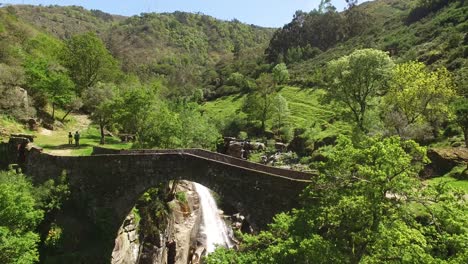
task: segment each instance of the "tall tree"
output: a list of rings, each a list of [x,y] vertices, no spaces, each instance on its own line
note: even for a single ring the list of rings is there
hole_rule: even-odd
[[[272,117],[274,125],[273,126],[275,130],[277,135],[279,135],[283,127],[287,126],[289,121],[290,113],[287,100],[280,94],[277,94],[274,98],[272,104]]]
[[[428,122],[433,125],[434,130],[437,130],[437,123],[440,123],[441,119],[448,117],[450,113],[449,102],[455,97],[455,90],[451,74],[444,68],[440,68],[435,71],[429,71],[423,63],[414,61],[397,65],[392,72],[389,91],[385,98],[386,103],[403,117],[403,127],[395,127],[398,133],[407,126],[419,122]]]
[[[97,83],[96,85],[88,88],[83,92],[83,96],[84,106],[88,111],[91,111],[91,116],[92,121],[99,125],[101,138],[100,139],[100,144],[105,144],[105,128],[110,125],[116,115],[116,111],[115,104],[118,92],[116,87],[111,84]]]
[[[244,101],[243,110],[248,116],[250,120],[260,121],[261,125],[261,131],[265,133],[266,127],[266,122],[271,116],[272,105],[274,94],[276,91],[273,78],[270,74],[262,73],[256,82],[257,86],[253,92],[247,96],[246,100]]]
[[[370,102],[374,97],[385,94],[387,87],[387,82],[390,76],[392,68],[394,64],[388,54],[382,51],[373,49],[358,50],[347,56],[332,61],[328,63],[327,74],[328,91],[331,98],[346,105],[350,110],[359,129],[366,132],[365,123],[366,114],[370,106]]]
[[[462,130],[464,135],[465,143],[465,145],[468,149],[468,99],[464,97],[459,99],[454,103],[454,108],[456,117],[456,121]]]
[[[63,65],[68,68],[70,76],[76,85],[77,92],[80,94],[87,88],[94,86],[98,82],[102,82],[113,81],[119,70],[117,61],[112,56],[106,48],[101,39],[94,33],[85,33],[87,34],[76,35],[68,40],[61,56]]]
[[[74,84],[69,78],[65,69],[59,65],[49,63],[44,59],[29,60],[25,65],[26,78],[27,84],[31,92],[37,96],[43,98],[52,105],[52,118],[55,119],[55,111],[57,107],[64,107],[70,103],[74,95]]]
[[[0,263],[10,264],[17,263],[36,263],[39,259],[39,254],[37,248],[39,241],[39,236],[35,231],[38,225],[43,218],[45,212],[37,207],[37,201],[35,195],[35,191],[31,183],[22,175],[18,175],[11,172],[0,172]]]
[[[289,80],[289,72],[285,63],[280,63],[275,66],[272,71],[273,78],[275,85],[282,84],[283,84]]]

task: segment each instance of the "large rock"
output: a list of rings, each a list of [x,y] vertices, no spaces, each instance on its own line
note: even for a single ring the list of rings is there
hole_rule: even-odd
[[[423,175],[426,178],[441,176],[451,171],[454,167],[468,164],[468,148],[459,147],[461,148],[435,148],[427,150],[427,156],[432,162],[424,168]]]
[[[275,149],[280,152],[285,152],[287,150],[288,146],[285,144],[280,142],[276,142],[275,145]]]
[[[112,254],[111,264],[133,264],[137,261],[139,253],[139,248],[138,235],[135,220],[133,213],[130,213],[125,220],[123,224],[118,233],[115,243],[114,249]]]
[[[244,143],[242,142],[230,142],[226,154],[237,158],[243,158],[245,150],[244,149]]]

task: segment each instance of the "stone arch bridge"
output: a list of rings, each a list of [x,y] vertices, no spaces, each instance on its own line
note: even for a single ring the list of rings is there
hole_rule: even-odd
[[[101,224],[104,220],[107,229],[111,231],[109,235],[105,240],[109,240],[109,256],[112,249],[113,241],[118,230],[127,215],[145,191],[159,183],[177,179],[193,181],[204,185],[218,193],[228,203],[236,207],[239,212],[244,215],[255,230],[263,229],[271,220],[273,216],[280,212],[289,210],[298,205],[298,198],[300,193],[307,185],[313,174],[271,167],[258,164],[220,154],[198,149],[162,150],[145,150],[123,151],[95,148],[92,156],[56,156],[43,153],[40,149],[34,147],[26,152],[23,167],[26,174],[32,177],[35,182],[40,183],[52,178],[56,178],[66,171],[71,194],[70,199],[77,214],[85,215],[91,225]]]

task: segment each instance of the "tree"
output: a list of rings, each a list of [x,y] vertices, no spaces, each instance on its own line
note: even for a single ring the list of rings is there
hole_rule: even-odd
[[[329,62],[327,67],[328,83],[328,91],[331,98],[346,105],[351,112],[358,127],[361,131],[366,131],[365,124],[366,113],[370,107],[370,103],[373,98],[384,94],[387,89],[387,80],[389,79],[393,63],[388,54],[382,51],[371,49],[358,50],[349,55],[333,61]]]
[[[450,115],[449,103],[455,95],[454,85],[451,74],[444,68],[440,68],[435,71],[430,72],[423,63],[415,61],[397,65],[393,70],[388,94],[385,96],[385,100],[390,109],[392,108],[404,118],[402,126],[394,126],[400,136],[402,131],[406,126],[420,122],[430,122],[433,126],[434,134],[437,135],[437,125],[441,119],[445,118]]]
[[[257,86],[255,90],[247,96],[244,102],[242,110],[247,114],[249,119],[253,121],[260,121],[261,125],[261,131],[265,132],[267,120],[271,117],[271,108],[274,95],[275,91],[275,87],[273,79],[271,75],[263,73],[257,80]]]
[[[37,59],[33,60],[29,60],[25,65],[26,81],[31,92],[37,97],[42,97],[52,105],[52,119],[55,119],[55,111],[57,107],[63,107],[71,102],[74,95],[74,84],[68,76],[66,71],[62,66],[55,64],[50,64],[44,59]]]
[[[32,184],[22,175],[18,175],[12,172],[0,172],[0,263],[10,264],[17,263],[34,263],[39,260],[39,256],[37,247],[39,242],[39,235],[34,231],[43,217],[43,211],[37,208]]]
[[[81,98],[75,95],[63,106],[66,112],[59,122],[61,122],[63,123],[68,115],[73,111],[77,111],[78,110],[83,106],[83,102]]]
[[[117,61],[112,56],[106,48],[101,39],[93,33],[85,33],[87,34],[76,35],[67,41],[61,56],[62,58],[62,63],[69,71],[70,76],[76,85],[76,89],[79,96],[86,89],[93,86],[99,82],[113,81],[115,77],[119,72]]]
[[[280,63],[275,66],[272,71],[273,78],[275,85],[280,84],[282,84],[288,81],[289,79],[289,73],[286,64],[282,63]]]
[[[91,112],[91,120],[99,125],[101,137],[100,144],[105,144],[105,128],[112,122],[114,117],[116,113],[115,103],[117,95],[117,88],[111,84],[97,83],[95,86],[87,88],[83,93],[83,97],[84,105],[87,110]]]
[[[272,104],[272,113],[273,121],[274,125],[273,126],[276,131],[276,134],[279,135],[282,129],[288,125],[290,114],[290,112],[287,101],[282,95],[278,94],[274,97]]]
[[[468,99],[464,97],[459,99],[454,103],[454,110],[456,117],[455,119],[458,124],[461,128],[464,134],[465,144],[465,145],[468,149]]]
[[[238,251],[222,249],[209,256],[207,263],[265,263],[270,264],[309,263],[465,263],[468,258],[466,250],[466,238],[468,234],[468,208],[462,192],[448,189],[445,185],[431,186],[423,186],[418,176],[419,171],[426,160],[424,148],[411,141],[402,141],[399,137],[384,138],[367,138],[355,145],[350,139],[339,137],[337,146],[327,154],[328,161],[320,166],[321,175],[311,178],[312,182],[302,194],[302,206],[290,213],[282,213],[276,216],[269,229],[257,235],[243,235]]]
[[[238,72],[235,72],[231,74],[227,80],[227,84],[230,85],[238,87],[242,90],[246,90],[245,89],[248,85],[247,86],[247,81],[245,77],[245,76]]]

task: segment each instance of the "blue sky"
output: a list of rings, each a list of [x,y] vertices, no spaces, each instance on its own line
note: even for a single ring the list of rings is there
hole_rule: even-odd
[[[320,0],[134,0],[130,1],[124,0],[64,0],[60,1],[46,0],[0,0],[0,3],[46,5],[54,4],[61,5],[77,5],[82,6],[88,9],[98,9],[109,13],[129,16],[139,14],[143,12],[172,12],[177,10],[191,12],[200,12],[222,19],[229,20],[236,18],[241,21],[250,24],[273,27],[279,27],[291,21],[293,14],[297,10],[309,11],[317,7]],[[341,11],[346,5],[345,0],[332,0],[333,4]]]

